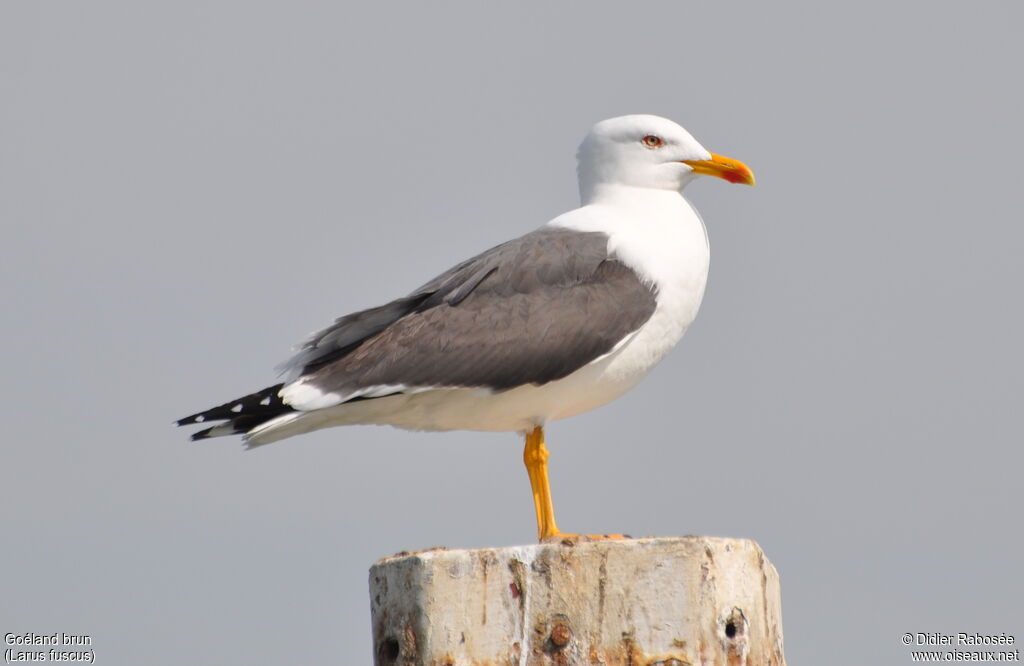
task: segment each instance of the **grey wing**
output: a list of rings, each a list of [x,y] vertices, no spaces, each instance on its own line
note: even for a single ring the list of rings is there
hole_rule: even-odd
[[[363,343],[408,314],[433,307],[444,301],[457,304],[486,274],[485,267],[490,265],[491,256],[500,252],[502,246],[497,246],[450,269],[406,296],[383,305],[349,314],[339,318],[330,326],[314,334],[301,344],[298,352],[278,368],[289,379],[294,379],[301,375],[308,374],[349,354]]]
[[[372,387],[483,387],[499,391],[523,384],[541,384],[562,378],[604,354],[648,320],[655,308],[655,292],[630,269],[607,255],[607,235],[552,228],[544,228],[490,250],[459,265],[409,295],[384,306],[345,317],[310,340],[292,363],[302,368],[303,381],[323,391],[353,398]]]

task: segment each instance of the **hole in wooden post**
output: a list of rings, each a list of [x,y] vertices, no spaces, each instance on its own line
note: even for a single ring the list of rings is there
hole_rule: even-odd
[[[723,645],[729,653],[746,654],[748,640],[746,634],[748,627],[748,622],[741,609],[737,607],[733,607],[728,615],[720,619],[720,628]]]
[[[396,663],[400,653],[400,644],[395,638],[389,637],[382,641],[378,649],[381,661],[385,666],[389,666]]]

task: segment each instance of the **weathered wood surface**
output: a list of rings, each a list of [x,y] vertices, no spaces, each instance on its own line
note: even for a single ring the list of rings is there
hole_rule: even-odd
[[[481,550],[434,550],[382,559],[370,569],[370,588],[375,665],[428,666],[591,664],[645,666],[784,666],[779,577],[757,544],[750,540],[701,537],[682,537],[548,544]]]

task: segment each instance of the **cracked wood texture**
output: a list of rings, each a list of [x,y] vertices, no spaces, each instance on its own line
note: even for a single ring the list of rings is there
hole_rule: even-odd
[[[779,577],[757,544],[751,540],[700,537],[554,543],[481,550],[433,550],[384,558],[370,569],[370,590],[375,666],[527,666],[589,664],[643,666],[784,666]]]

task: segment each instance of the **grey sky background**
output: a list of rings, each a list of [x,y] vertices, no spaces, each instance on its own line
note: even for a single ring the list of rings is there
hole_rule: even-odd
[[[518,435],[470,433],[426,434],[371,427],[327,430],[246,453],[234,438],[191,444],[171,420],[269,384],[293,344],[334,317],[405,293],[462,258],[527,231],[577,204],[574,150],[593,121],[625,113],[657,113],[681,122],[710,150],[748,162],[759,179],[753,190],[704,179],[687,189],[709,227],[713,260],[703,311],[677,350],[631,394],[600,410],[550,426],[555,507],[566,531],[750,537],[758,541],[780,572],[789,664],[910,664],[903,632],[1009,632],[1024,641],[1021,508],[1022,268],[1020,25],[1020,2],[522,3],[246,2],[8,2],[0,6],[0,281],[4,316],[0,528],[0,632],[90,633],[100,664],[360,664],[371,659],[366,569],[380,555],[437,545],[472,548],[533,542],[534,518]]]

